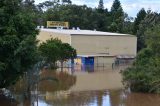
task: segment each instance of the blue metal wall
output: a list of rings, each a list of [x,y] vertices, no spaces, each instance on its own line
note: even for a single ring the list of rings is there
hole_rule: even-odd
[[[94,65],[94,57],[81,57],[82,64],[85,65]]]

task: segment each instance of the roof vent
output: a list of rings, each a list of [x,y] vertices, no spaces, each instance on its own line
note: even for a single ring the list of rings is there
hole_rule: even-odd
[[[80,31],[80,29],[81,28],[77,27],[77,30]]]
[[[75,27],[72,27],[72,30],[75,30]]]

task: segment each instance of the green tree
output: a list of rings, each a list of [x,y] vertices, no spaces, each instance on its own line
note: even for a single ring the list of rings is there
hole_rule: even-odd
[[[141,22],[142,21],[143,21],[147,14],[144,8],[143,8],[137,13],[137,17],[135,18],[133,30],[133,34],[137,34],[138,29],[139,31],[139,26]]]
[[[36,36],[38,34],[38,30],[35,29],[36,25],[33,18],[34,18],[34,14],[32,14],[32,11],[28,12],[27,13],[26,8],[23,8],[24,4],[21,0],[14,0],[10,1],[6,0],[1,0],[0,3],[0,22],[1,20],[0,27],[0,88],[5,88],[13,84],[29,69],[36,63],[37,50],[36,43],[37,45]]]
[[[57,5],[52,8],[48,9],[44,14],[45,14],[45,24],[46,22],[47,20],[54,21],[68,21],[70,24],[70,28],[75,27],[80,27],[82,29],[89,29],[91,30],[96,29],[102,31],[107,31],[108,29],[107,25],[108,26],[110,22],[109,13],[106,8],[105,10],[106,11],[102,13],[97,10],[99,9],[94,9],[90,8],[85,5],[81,6],[73,5]],[[43,25],[45,26],[47,25]]]
[[[142,22],[142,20],[143,22],[147,14],[145,10],[144,9],[143,7],[137,14],[137,17],[135,19],[133,29],[133,35],[134,33],[137,37],[137,50],[140,51],[141,49],[145,47],[143,36],[143,34],[138,32],[140,31],[138,30],[142,30],[139,28],[142,26],[140,26]]]
[[[134,20],[127,20],[126,22],[126,16],[124,13],[119,0],[115,0],[111,9],[111,11],[108,11],[108,8],[104,9],[103,2],[103,0],[100,0],[98,8],[92,8],[88,7],[85,5],[78,5],[70,4],[65,5],[57,3],[56,3],[53,5],[52,3],[48,3],[52,5],[50,6],[42,13],[43,15],[43,20],[42,18],[43,24],[45,27],[46,25],[46,21],[68,21],[70,26],[70,28],[76,27],[80,27],[80,29],[86,29],[93,30],[95,29],[101,31],[117,32],[126,33],[132,33],[133,24],[134,23],[130,22]]]
[[[143,8],[137,13],[137,17],[135,18],[133,30],[133,34],[137,34],[138,29],[139,31],[139,26],[141,22],[142,21],[143,21],[147,14],[144,8]]]
[[[43,62],[44,61],[52,67],[50,68],[57,68],[56,63],[58,61],[60,61],[63,68],[63,62],[69,59],[74,59],[76,56],[76,50],[70,46],[70,45],[66,43],[62,43],[61,40],[60,40],[56,38],[57,39],[53,39],[47,40],[47,41],[40,44],[39,49],[40,53],[43,58]]]
[[[59,58],[60,56],[59,60],[61,63],[61,71],[63,71],[63,62],[69,60],[69,59],[72,60],[75,58],[76,58],[77,55],[76,50],[67,43],[62,43],[60,47],[60,52],[59,56],[60,54]]]
[[[104,7],[103,0],[100,0],[99,3],[98,7],[98,11],[102,13],[103,11],[104,13]]]
[[[159,52],[160,54],[160,42],[159,44],[160,38],[160,24],[159,26],[160,21],[159,23],[156,23],[158,24],[153,26],[153,27],[147,29],[144,34],[145,34],[146,38],[145,39],[145,44],[146,44],[148,48],[152,48],[152,52],[153,51],[155,56],[159,57],[160,56]]]
[[[70,0],[62,0],[62,3],[65,4],[71,4],[73,2]]]
[[[109,27],[110,31],[115,32],[122,32],[123,28],[124,16],[123,8],[122,10],[121,4],[119,0],[114,0],[114,1],[111,8],[111,18],[112,18],[111,22],[112,22],[110,26]]]
[[[147,29],[144,34],[145,34],[145,38],[146,48],[143,49],[139,52],[135,62],[133,66],[134,67],[129,68],[123,72],[123,79],[125,83],[126,84],[130,87],[132,91],[143,92],[149,92],[156,93],[160,93],[160,66],[159,68],[160,60],[159,49],[160,43],[159,45],[160,39],[160,26],[158,22],[157,25],[155,25],[151,27],[147,28]]]
[[[91,9],[84,5],[84,6],[68,5],[55,5],[57,6],[53,6],[55,7],[53,8],[48,9],[45,13],[45,21],[49,20],[52,21],[68,21],[70,24],[70,28],[75,27],[79,27],[83,29],[85,28],[86,30],[89,26],[90,27],[89,21],[90,23],[89,18],[90,16],[92,11]],[[80,12],[77,12],[78,11]]]
[[[51,68],[55,69],[57,67],[56,64],[56,60],[57,62],[60,57],[59,54],[60,53],[60,49],[59,49],[62,42],[60,40],[56,39],[49,39],[51,40],[47,40],[47,41],[40,44],[39,49],[40,53],[43,58],[43,62],[44,61],[47,63],[45,64],[49,64]]]
[[[123,25],[123,33],[134,34],[132,33],[133,27],[133,19],[134,21],[133,17],[129,17],[127,13],[125,13],[124,17],[125,17]]]
[[[145,16],[144,21],[143,19],[139,25],[139,29],[137,31],[137,35],[136,33],[137,37],[137,51],[139,52],[141,49],[146,48],[147,45],[145,44],[146,34],[145,36],[145,31],[149,29],[150,28],[151,28],[159,23],[160,17],[158,13],[153,12],[150,10],[148,10],[147,13],[146,18]]]
[[[41,3],[40,3],[36,6],[40,9],[39,10],[43,11],[41,10],[46,9],[51,8],[57,4],[58,4],[58,2],[52,1],[46,1]]]

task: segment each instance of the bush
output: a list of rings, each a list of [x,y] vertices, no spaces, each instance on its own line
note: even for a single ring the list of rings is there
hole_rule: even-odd
[[[134,67],[129,68],[122,72],[123,77],[123,81],[126,87],[130,87],[131,91],[140,92],[147,92],[156,93],[160,93],[160,67],[157,65],[160,63],[160,59],[159,59],[155,56],[153,54],[150,49],[144,49],[139,53],[135,62],[133,66]]]

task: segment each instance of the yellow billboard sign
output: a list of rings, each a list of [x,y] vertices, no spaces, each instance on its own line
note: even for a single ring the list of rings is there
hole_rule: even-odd
[[[47,27],[58,27],[69,28],[69,23],[68,22],[56,21],[47,21]]]

